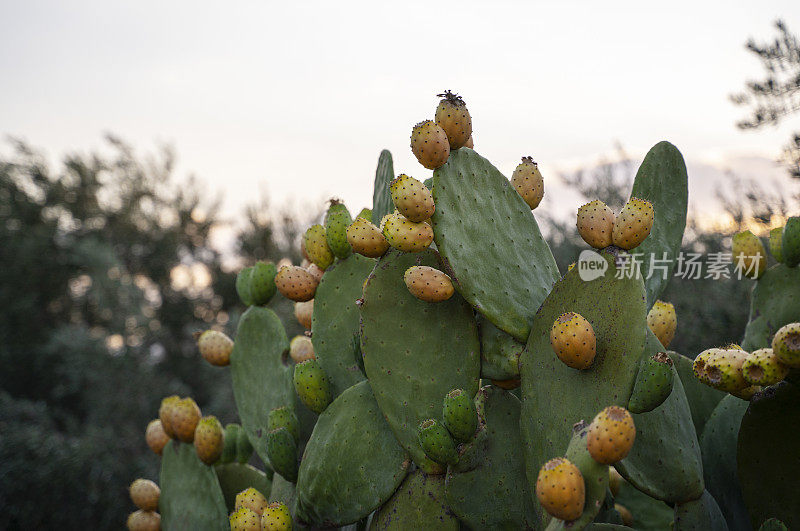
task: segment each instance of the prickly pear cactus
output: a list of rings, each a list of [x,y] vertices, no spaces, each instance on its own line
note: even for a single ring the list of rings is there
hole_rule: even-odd
[[[703,384],[693,374],[693,360],[675,352],[668,352],[671,358],[689,403],[692,418],[695,428],[695,433],[699,436],[703,433],[705,424],[719,403],[727,394]]]
[[[749,321],[747,325],[741,347],[748,351],[770,346],[770,342],[776,331],[786,324],[798,321],[800,314],[800,268],[791,268],[782,264],[777,264],[767,270],[755,284],[751,297],[751,307]]]
[[[387,214],[391,213],[394,209],[389,188],[390,183],[395,177],[394,173],[392,155],[388,150],[383,150],[380,154],[375,174],[373,198],[372,219],[375,225],[379,225],[382,218]]]
[[[450,512],[445,502],[445,480],[443,475],[430,475],[418,470],[408,475],[389,501],[380,508],[373,517],[369,527],[370,531],[403,531],[413,529],[421,529],[437,531],[458,531],[460,528],[458,519]]]
[[[727,531],[728,527],[722,513],[715,500],[707,491],[704,491],[701,497],[695,500],[676,505],[675,509],[674,528],[676,531],[687,530]]]
[[[248,488],[252,487],[267,496],[271,489],[271,481],[265,473],[247,464],[233,463],[219,464],[213,468],[217,476],[221,490],[224,496],[228,513],[233,512],[236,494]]]

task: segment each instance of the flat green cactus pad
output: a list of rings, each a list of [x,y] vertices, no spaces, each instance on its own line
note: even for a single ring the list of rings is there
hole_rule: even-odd
[[[729,528],[736,531],[750,531],[749,516],[743,499],[737,471],[736,456],[739,430],[742,418],[749,404],[747,401],[726,394],[716,407],[706,423],[700,440],[704,469],[704,477],[706,489],[716,500],[726,518]]]
[[[485,420],[486,443],[474,469],[463,473],[456,473],[449,469],[446,482],[446,499],[453,512],[472,529],[526,529],[539,527],[538,518],[533,505],[533,493],[529,490],[523,464],[522,443],[519,431],[520,402],[513,394],[493,386],[488,386],[480,389],[477,400],[482,403],[483,416]]]
[[[721,511],[714,498],[705,490],[699,499],[680,504],[676,504],[675,508],[674,525],[674,531],[728,531],[728,527]]]
[[[284,328],[280,320],[271,309],[259,307],[251,307],[242,315],[238,327],[230,364],[235,400],[241,423],[258,455],[266,463],[270,463],[266,451],[267,415],[270,410],[281,406],[294,407],[295,397],[292,381],[292,370],[288,363],[288,342]]]
[[[703,432],[705,424],[719,403],[727,394],[704,384],[695,377],[693,371],[693,360],[675,352],[667,352],[671,357],[689,403],[696,434],[700,436]]]
[[[393,211],[394,207],[391,197],[389,186],[390,182],[395,178],[393,167],[392,154],[387,150],[382,150],[380,154],[376,170],[374,183],[372,217],[373,223],[378,226],[383,216]]]
[[[778,518],[790,529],[800,529],[800,515],[798,495],[800,491],[800,396],[800,387],[786,382],[782,382],[754,396],[742,420],[739,435],[737,457],[739,477],[743,496],[751,518],[754,529],[769,518]]]
[[[373,517],[369,529],[373,531],[405,531],[409,530],[442,531],[459,531],[459,520],[449,512],[444,500],[445,480],[443,475],[428,475],[419,470],[408,475],[405,480],[389,501],[378,510]]]
[[[335,398],[346,389],[364,379],[357,362],[358,350],[358,341],[360,315],[355,301],[361,297],[363,283],[375,265],[375,260],[354,253],[346,259],[338,261],[326,270],[316,290],[312,323],[312,338],[315,354],[330,381],[332,394]]]
[[[642,253],[642,273],[646,279],[647,305],[649,309],[664,289],[671,278],[685,228],[688,204],[688,176],[684,160],[679,150],[669,142],[663,141],[652,147],[645,157],[637,172],[632,189],[631,196],[650,201],[654,208],[655,218],[651,233],[640,246],[630,251],[634,253]],[[666,257],[666,262],[651,262],[651,257],[659,261]],[[666,267],[666,273],[657,268]],[[655,263],[656,269],[651,268]]]
[[[770,346],[772,338],[777,330],[787,324],[800,320],[800,268],[790,268],[782,264],[777,264],[767,270],[755,284],[751,297],[751,304],[749,320],[746,328],[742,346],[747,352]]]
[[[701,496],[704,488],[702,463],[700,447],[691,417],[690,409],[680,380],[673,365],[673,391],[662,404],[650,412],[633,415],[637,433],[634,444],[629,455],[615,466],[627,481],[650,496],[670,503],[694,500]],[[648,328],[644,356],[650,356],[664,349]]]
[[[535,483],[540,468],[548,460],[563,453],[572,435],[572,426],[580,420],[591,421],[600,410],[609,405],[626,406],[631,393],[639,361],[644,348],[646,326],[644,286],[641,279],[617,278],[613,255],[603,254],[609,265],[604,276],[589,282],[582,281],[576,267],[554,286],[553,290],[537,313],[529,340],[520,362],[522,401],[521,429],[525,447],[527,477],[531,485]],[[559,315],[571,311],[577,312],[592,324],[597,340],[597,355],[589,370],[576,370],[563,364],[553,351],[549,339],[550,329]]]
[[[478,321],[481,345],[481,377],[497,380],[505,380],[519,378],[519,356],[525,345],[510,335],[500,330],[479,313]]]
[[[491,163],[470,149],[461,149],[451,153],[448,162],[434,172],[433,193],[436,209],[431,219],[436,245],[447,265],[446,272],[452,276],[456,288],[468,302],[499,328],[522,341],[527,340],[534,314],[559,276],[554,258],[529,207],[507,180]]]
[[[227,529],[229,525],[225,499],[218,480],[213,468],[204,464],[200,461],[192,444],[179,443],[175,441],[169,441],[163,450],[159,483],[161,490],[159,505],[163,529]]]
[[[298,516],[303,520],[319,526],[340,526],[355,522],[367,516],[389,498],[406,475],[410,462],[408,455],[397,442],[378,406],[368,382],[364,381],[346,390],[321,414],[302,459],[297,483],[298,505]]]
[[[645,494],[626,482],[622,482],[618,495],[614,498],[614,502],[621,504],[629,510],[633,517],[634,528],[640,531],[662,531],[670,528],[674,515],[673,509],[664,502],[651,497]]]
[[[271,489],[271,482],[265,473],[247,464],[230,463],[228,464],[216,465],[214,468],[224,497],[228,513],[232,512],[234,507],[236,494],[248,488],[252,487],[256,489],[266,497],[269,496]]]
[[[378,263],[368,278],[361,307],[362,327],[361,341],[365,369],[377,401],[392,430],[400,443],[411,455],[415,463],[428,472],[444,472],[441,467],[426,457],[418,441],[418,425],[427,418],[441,419],[443,397],[452,389],[459,388],[473,396],[478,390],[480,366],[477,326],[470,306],[457,294],[445,302],[431,303],[420,301],[410,294],[403,279],[404,270],[414,265],[440,266],[433,251],[408,254],[391,249]]]

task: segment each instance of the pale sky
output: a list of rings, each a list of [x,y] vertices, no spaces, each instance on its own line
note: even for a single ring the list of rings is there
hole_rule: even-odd
[[[742,88],[745,79],[763,75],[759,62],[743,47],[748,37],[764,40],[774,37],[773,21],[781,16],[795,33],[800,32],[799,1],[545,2],[209,2],[3,1],[0,5],[0,134],[20,137],[56,156],[101,147],[103,132],[117,133],[144,154],[162,141],[174,145],[179,157],[178,174],[195,173],[212,192],[225,192],[224,212],[232,217],[263,190],[279,201],[342,197],[353,213],[370,204],[375,163],[382,147],[392,150],[396,170],[423,179],[431,175],[411,155],[408,136],[415,122],[433,117],[438,93],[449,88],[463,95],[473,116],[475,148],[508,176],[524,154],[538,161],[551,191],[558,192],[557,174],[612,152],[616,140],[637,158],[662,138],[677,144],[689,163],[694,205],[721,185],[719,169],[732,168],[747,177],[782,179],[782,172],[770,163],[800,123],[799,117],[779,128],[744,134],[733,125],[746,111],[730,104],[727,95]],[[544,197],[556,201],[557,192]]]

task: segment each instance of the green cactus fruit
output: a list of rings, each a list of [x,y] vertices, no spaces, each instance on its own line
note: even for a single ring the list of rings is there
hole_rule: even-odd
[[[410,144],[413,153],[421,165],[428,169],[435,169],[445,164],[449,156],[450,148],[446,132],[441,127],[431,120],[426,120],[416,124],[412,130]]]
[[[311,330],[312,326],[312,322],[314,302],[313,300],[302,302],[296,302],[294,306],[294,315],[298,322],[307,330]]]
[[[252,510],[246,507],[241,507],[232,512],[229,518],[230,527],[231,531],[261,531],[261,518],[259,514]]]
[[[202,333],[197,340],[198,348],[202,357],[210,364],[216,366],[227,366],[230,362],[230,356],[233,349],[234,343],[227,335],[222,332],[214,330],[207,330]]]
[[[220,456],[220,462],[224,464],[231,463],[235,461],[237,457],[237,448],[239,435],[242,427],[238,424],[230,423],[225,428],[223,441],[224,441],[222,454]]]
[[[250,275],[250,293],[252,300],[252,305],[263,306],[267,304],[275,294],[276,289],[274,280],[277,273],[276,265],[270,262],[264,262],[258,261],[252,268]]]
[[[542,200],[544,193],[544,186],[543,179],[537,164],[530,156],[522,157],[522,161],[514,170],[510,181],[512,185],[519,194],[532,210],[536,208]]]
[[[658,300],[654,303],[647,316],[647,322],[648,326],[665,348],[668,347],[674,337],[677,326],[677,317],[674,307],[671,303]]]
[[[613,464],[623,459],[631,451],[636,435],[636,430],[632,416],[625,408],[614,406],[609,406],[596,415],[589,427],[587,439],[587,448],[592,458],[600,464]]]
[[[199,407],[193,399],[187,397],[175,403],[173,407],[171,418],[171,423],[175,438],[183,442],[189,443],[193,442],[195,429],[199,422],[202,415]]]
[[[401,174],[390,183],[390,191],[393,202],[398,211],[409,220],[413,222],[421,222],[427,220],[433,215],[435,208],[433,197],[429,189],[420,181],[405,174]]]
[[[254,451],[254,449],[245,429],[241,428],[238,433],[236,444],[236,459],[238,463],[243,464],[247,463],[250,459]]]
[[[129,487],[129,493],[132,501],[138,508],[144,511],[157,511],[158,505],[160,494],[160,490],[157,484],[149,479],[137,478]]]
[[[163,429],[169,438],[175,438],[172,421],[172,417],[175,405],[180,401],[180,397],[176,395],[172,395],[163,399],[162,399],[159,410],[159,418],[162,424]]]
[[[420,424],[418,435],[420,445],[427,456],[432,460],[442,465],[455,465],[458,461],[458,453],[454,442],[445,426],[433,419],[427,419]]]
[[[775,355],[781,363],[792,368],[800,368],[800,323],[791,323],[784,326],[777,331],[772,341],[772,348]]]
[[[796,267],[800,262],[800,217],[790,217],[787,221],[784,227],[781,240],[781,252],[784,264],[790,267]]]
[[[161,518],[158,512],[138,510],[129,514],[126,524],[129,531],[159,531],[161,528]]]
[[[170,438],[164,430],[163,425],[160,419],[154,419],[147,425],[145,436],[146,442],[149,448],[157,455],[162,455],[163,450]]]
[[[749,385],[767,386],[775,384],[783,380],[787,375],[790,368],[783,364],[774,353],[773,348],[763,348],[750,353],[742,366],[742,372],[745,380]]]
[[[743,376],[742,370],[742,366],[748,355],[745,351],[731,348],[727,349],[716,349],[705,361],[705,372],[709,385],[720,390],[731,393],[745,389],[748,385]]]
[[[603,201],[598,200],[594,200],[578,208],[577,216],[577,228],[580,235],[587,244],[597,249],[601,249],[610,246],[613,242],[612,235],[615,219],[615,215],[612,209],[606,205]]]
[[[765,272],[767,265],[767,258],[766,251],[762,242],[758,237],[748,230],[735,234],[732,239],[732,257],[735,269],[741,274],[749,278],[757,279]]]
[[[316,359],[302,361],[296,365],[294,371],[293,380],[295,389],[301,401],[312,411],[316,413],[322,413],[332,400],[332,395],[329,382],[327,376],[319,363]]]
[[[357,216],[357,218],[359,217],[368,221],[372,222],[372,210],[366,207],[361,210]]]
[[[306,360],[316,358],[313,345],[311,338],[304,335],[298,335],[293,338],[290,343],[290,351],[289,353],[291,358],[296,364]]]
[[[323,271],[329,267],[333,262],[335,258],[333,252],[328,243],[325,227],[319,224],[316,224],[308,228],[304,236],[304,245],[310,261],[320,267]]]
[[[462,389],[454,389],[445,396],[443,403],[443,424],[458,443],[465,443],[471,441],[473,438],[478,425],[478,417],[474,400],[467,395]]]
[[[251,283],[252,273],[254,268],[252,266],[241,269],[237,275],[235,285],[237,293],[242,303],[247,306],[253,305],[254,301],[251,289]]]
[[[654,219],[654,210],[652,205],[649,201],[633,197],[623,206],[623,208],[616,217],[612,233],[613,244],[625,250],[630,250],[641,244],[649,235],[653,225]]]
[[[199,459],[204,463],[208,465],[212,465],[218,461],[224,449],[224,432],[221,424],[215,416],[207,416],[200,419],[195,430],[193,443]]]
[[[429,247],[433,240],[433,231],[430,225],[425,222],[421,222],[417,223],[410,221],[398,213],[388,214],[384,221],[383,228],[383,234],[390,245],[398,250],[406,252],[419,252],[423,251]]]
[[[410,293],[419,299],[428,302],[440,302],[449,299],[454,293],[454,288],[450,277],[444,273],[434,268],[427,266],[412,266],[405,271],[404,276],[404,280],[408,288]]]
[[[773,256],[777,262],[781,263],[783,262],[782,249],[783,227],[778,227],[771,230],[769,234],[769,245],[770,251]]]
[[[369,221],[359,216],[347,229],[346,233],[348,242],[355,252],[364,256],[372,258],[376,258],[385,254],[389,247],[389,245],[381,230]]]
[[[305,302],[314,298],[314,297],[319,280],[305,269],[298,266],[284,266],[277,274],[275,278],[275,284],[279,292],[287,298],[296,302]]]
[[[582,370],[590,367],[596,354],[596,339],[592,325],[582,316],[572,311],[559,316],[554,323],[550,332],[550,342],[553,350],[561,361],[571,368]]]
[[[270,462],[276,472],[292,483],[297,482],[298,464],[297,444],[293,435],[286,427],[280,427],[269,432],[267,439],[267,450]]]
[[[325,232],[326,239],[329,247],[336,257],[342,259],[346,258],[352,253],[352,249],[347,240],[346,231],[348,227],[352,223],[352,219],[348,210],[345,205],[336,199],[331,199],[329,207],[324,220]]]
[[[586,489],[583,477],[578,467],[565,458],[557,457],[546,462],[539,471],[536,483],[536,493],[538,501],[548,514],[556,518],[566,521],[574,520],[580,517],[584,510]]]
[[[449,90],[436,96],[443,98],[438,105],[435,114],[435,122],[443,129],[446,134],[450,150],[456,150],[467,144],[472,134],[472,124],[470,114],[463,99]]]
[[[261,521],[261,527],[262,531],[291,531],[292,527],[292,517],[287,505],[281,502],[273,502],[263,509]]]
[[[244,507],[260,515],[262,514],[263,510],[268,504],[266,497],[259,491],[252,487],[250,487],[236,494],[234,505],[234,509],[237,510]]]
[[[279,428],[284,427],[291,433],[294,438],[296,443],[299,443],[299,422],[297,416],[291,408],[285,406],[281,406],[270,411],[268,415],[268,430],[272,431]]]
[[[641,363],[627,409],[632,413],[643,413],[651,411],[663,403],[672,391],[673,380],[672,361],[666,353],[659,353],[644,359]]]

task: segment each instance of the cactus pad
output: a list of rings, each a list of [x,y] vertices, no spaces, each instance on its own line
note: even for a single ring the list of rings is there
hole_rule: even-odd
[[[668,352],[673,362],[687,398],[698,438],[703,433],[705,424],[719,403],[727,394],[702,383],[695,376],[693,372],[693,360],[675,352]]]
[[[271,490],[271,480],[267,477],[265,473],[247,464],[230,463],[215,466],[214,468],[223,494],[228,512],[232,512],[234,508],[235,498],[238,493],[250,487],[254,488],[267,497]]]
[[[473,151],[467,149],[453,152],[446,164],[435,171],[433,190],[436,210],[431,219],[437,248],[445,261],[445,272],[450,274],[456,288],[468,302],[499,328],[521,341],[527,340],[534,314],[558,277],[558,271],[552,254],[529,207],[501,173],[485,159]]]
[[[713,531],[727,531],[728,529],[726,522],[720,509],[714,498],[705,490],[701,497],[696,500],[691,501],[681,504],[676,504],[675,508],[674,525],[674,529],[678,531],[684,530]]]
[[[797,321],[800,314],[800,268],[790,268],[781,264],[777,264],[766,271],[755,285],[751,297],[751,304],[750,315],[742,345],[743,349],[749,352],[757,349],[771,346],[772,337],[782,326]]]
[[[427,531],[459,531],[459,520],[452,515],[446,506],[444,500],[445,481],[443,475],[428,475],[418,470],[409,474],[390,500],[377,511],[371,520],[370,531],[404,531],[414,529],[423,529]]]
[[[394,210],[389,187],[391,182],[395,177],[393,167],[392,154],[387,150],[381,150],[375,175],[373,197],[372,219],[376,226],[380,224],[382,217]]]
[[[519,358],[523,349],[525,348],[525,344],[497,328],[486,318],[479,314],[477,319],[479,327],[481,346],[481,377],[497,380],[519,379]]]

